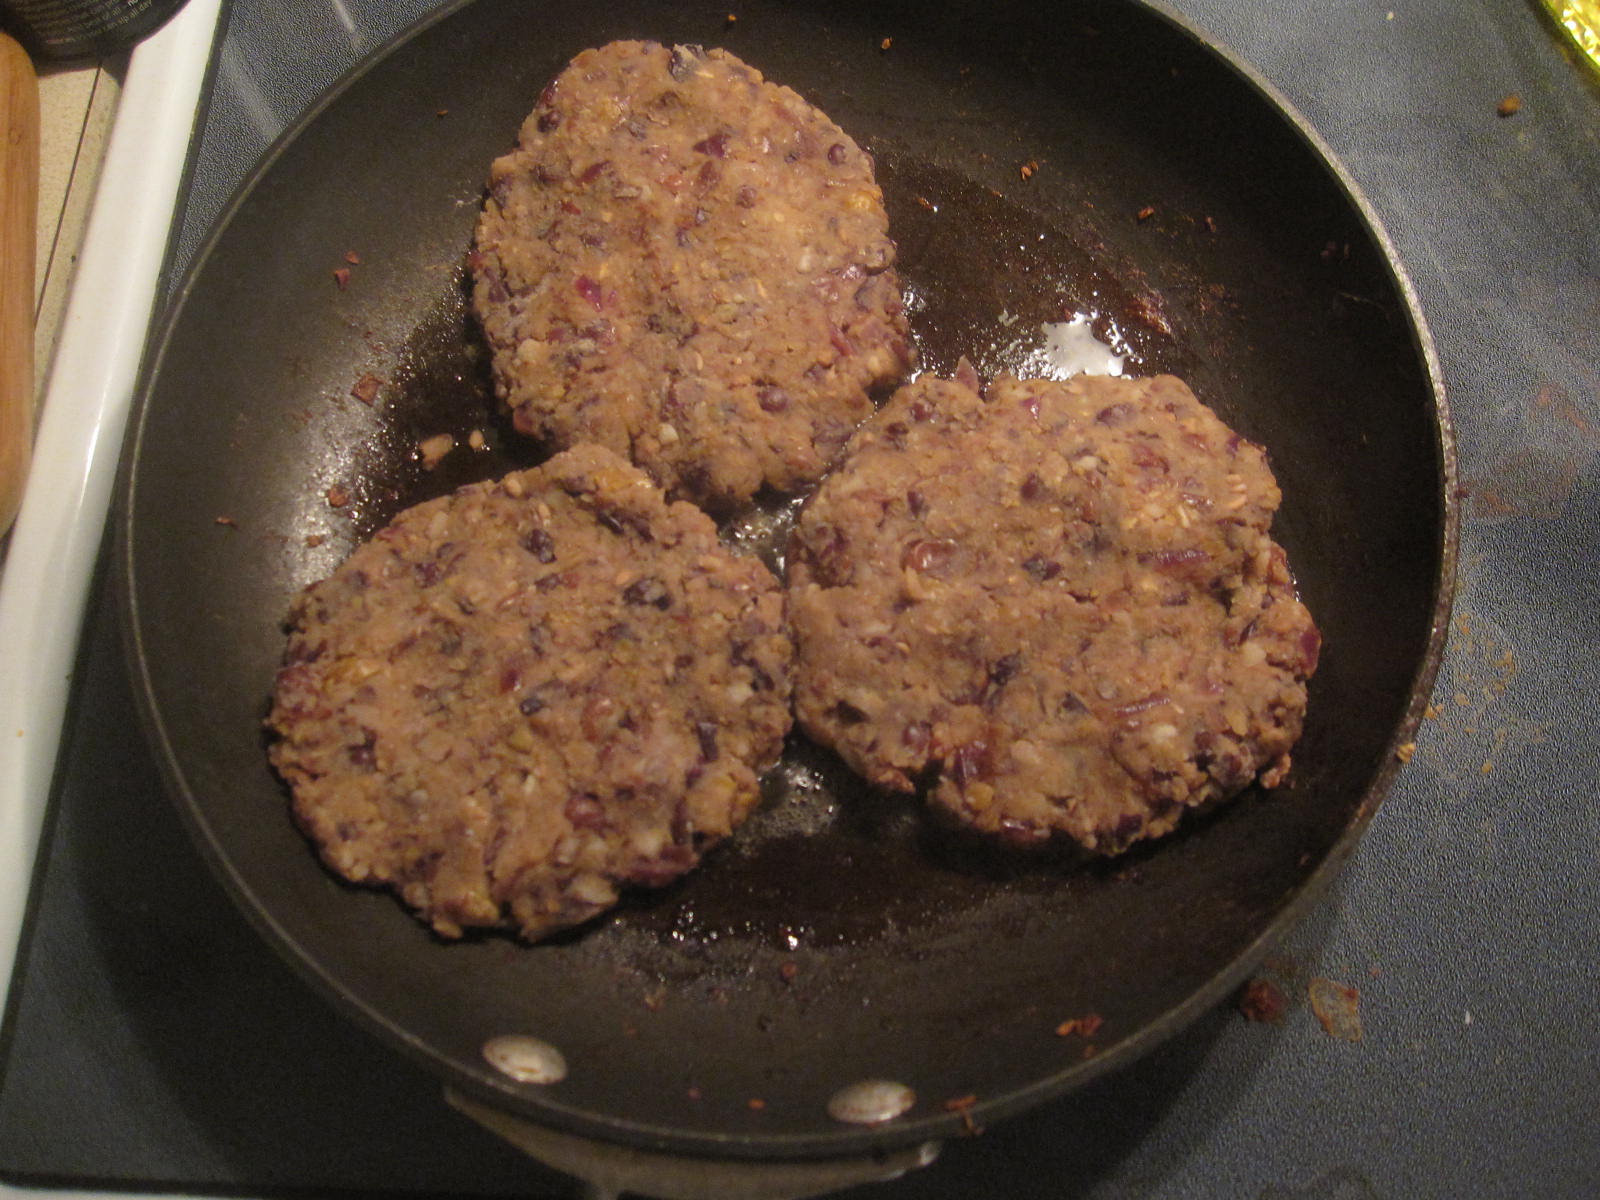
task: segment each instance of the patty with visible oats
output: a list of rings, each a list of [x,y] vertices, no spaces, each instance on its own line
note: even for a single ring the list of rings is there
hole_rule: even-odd
[[[1112,853],[1175,828],[1185,810],[1233,795],[1257,779],[1269,788],[1283,781],[1302,724],[1321,637],[1295,590],[1284,552],[1268,532],[1281,496],[1262,449],[1232,432],[1176,378],[1081,377],[1065,382],[996,377],[985,390],[967,367],[956,381],[924,377],[899,391],[853,439],[841,464],[803,508],[788,550],[788,606],[797,644],[795,703],[799,724],[877,786],[906,793],[923,787],[931,804],[963,825],[1020,845],[1067,837],[1093,852]]]
[[[760,562],[725,551],[709,518],[689,503],[669,503],[642,473],[604,448],[580,445],[541,465],[410,508],[294,601],[289,642],[269,719],[272,763],[292,788],[294,816],[333,870],[352,881],[390,887],[443,937],[477,926],[510,926],[531,940],[584,921],[616,903],[621,887],[664,885],[693,867],[707,849],[734,830],[758,800],[758,776],[778,759],[789,724],[791,644],[784,627],[780,584]]]
[[[883,204],[870,155],[802,97],[722,50],[624,40],[583,52],[545,90],[521,129],[519,145],[494,163],[469,262],[474,280],[473,306],[490,346],[496,389],[520,430],[558,448],[589,440],[627,455],[675,496],[726,512],[764,487],[791,493],[820,479],[855,427],[874,410],[872,394],[902,380],[913,357]]]

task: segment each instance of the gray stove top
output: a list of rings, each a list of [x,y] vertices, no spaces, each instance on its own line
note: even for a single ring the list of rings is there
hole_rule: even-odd
[[[1464,501],[1459,594],[1449,650],[1415,754],[1332,892],[1264,965],[1288,1003],[1280,1022],[1252,1022],[1225,1006],[1125,1073],[946,1149],[936,1166],[864,1193],[877,1197],[1201,1195],[1328,1198],[1429,1195],[1591,1195],[1600,1184],[1600,803],[1600,741],[1594,734],[1600,519],[1600,78],[1564,49],[1532,2],[1444,0],[1168,0],[1168,5],[1233,47],[1301,110],[1369,197],[1408,267],[1435,338],[1457,424]],[[190,849],[137,732],[106,588],[95,593],[19,987],[9,1013],[0,1091],[0,1173],[16,1183],[261,1194],[571,1195],[571,1188],[444,1107],[433,1082],[333,1014],[255,939]],[[176,240],[181,267],[261,151],[345,67],[432,6],[417,0],[341,0],[293,5],[234,0]],[[1319,977],[1359,991],[1360,1041],[1329,1035],[1307,997]]]

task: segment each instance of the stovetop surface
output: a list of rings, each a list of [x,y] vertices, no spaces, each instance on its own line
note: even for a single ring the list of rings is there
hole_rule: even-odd
[[[1385,1195],[1589,1195],[1600,1178],[1600,1031],[1593,1017],[1600,988],[1600,815],[1593,802],[1600,755],[1592,724],[1600,572],[1592,534],[1600,519],[1600,80],[1563,52],[1533,6],[1484,0],[1419,0],[1390,10],[1358,0],[1297,0],[1272,5],[1183,0],[1169,5],[1230,43],[1306,114],[1374,203],[1410,270],[1435,337],[1457,421],[1466,519],[1452,641],[1417,752],[1334,889],[1262,968],[1291,1002],[1280,1024],[1250,1023],[1226,1005],[1141,1062],[1088,1090],[948,1146],[936,1166],[859,1194],[895,1198],[1238,1195],[1354,1199]],[[0,1176],[14,1184],[239,1194],[569,1196],[574,1186],[522,1157],[444,1105],[434,1080],[337,1016],[262,944],[208,874],[168,802],[136,723],[108,582],[96,581],[0,1069]],[[349,64],[432,6],[419,0],[288,5],[236,0],[231,9],[176,238],[176,273],[270,141]],[[1321,975],[1361,991],[1362,1041],[1328,1037],[1305,999],[1308,981]],[[1511,92],[1523,102],[1514,117],[1496,113]]]

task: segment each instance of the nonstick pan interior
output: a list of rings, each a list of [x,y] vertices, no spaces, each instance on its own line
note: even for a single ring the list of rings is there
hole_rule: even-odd
[[[1388,248],[1307,134],[1250,80],[1187,31],[1143,4],[738,4],[624,1],[604,6],[483,0],[442,17],[356,74],[274,149],[203,251],[163,332],[131,435],[121,493],[119,562],[137,691],[177,799],[206,854],[265,936],[338,1004],[466,1093],[570,1132],[709,1155],[829,1155],[955,1133],[1074,1087],[1145,1050],[1220,999],[1331,877],[1381,796],[1437,666],[1454,553],[1449,431],[1425,336]],[[1242,433],[1268,446],[1285,498],[1277,528],[1326,643],[1291,784],[1190,821],[1177,836],[1104,863],[996,857],[931,830],[913,803],[865,792],[833,759],[796,738],[754,822],[688,879],[582,930],[533,948],[496,935],[443,944],[388,896],[343,885],[325,872],[287,817],[285,790],[266,765],[262,727],[290,598],[402,505],[537,459],[496,414],[464,303],[463,262],[489,161],[507,148],[545,82],[577,51],[621,36],[722,45],[818,104],[877,156],[925,369],[947,373],[964,353],[985,373],[1020,365],[1038,325],[1082,313],[1136,373],[1175,371]],[[516,1084],[487,1065],[481,1047],[502,1034],[531,1034],[560,1049],[570,1069],[559,1084]],[[826,1113],[837,1088],[870,1077],[909,1084],[918,1102],[899,1120],[866,1130]],[[480,430],[487,442],[426,471],[414,451],[421,437]],[[785,511],[729,526],[728,537],[772,554]]]

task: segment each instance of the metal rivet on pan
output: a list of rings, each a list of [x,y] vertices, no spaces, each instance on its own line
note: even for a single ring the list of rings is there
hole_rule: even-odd
[[[489,1039],[481,1049],[486,1060],[499,1071],[518,1083],[549,1084],[562,1080],[567,1075],[567,1065],[562,1054],[549,1043],[527,1035],[503,1035]]]
[[[864,1080],[840,1089],[829,1100],[827,1110],[830,1116],[841,1122],[867,1125],[876,1124],[892,1120],[908,1111],[915,1103],[915,1093],[911,1088],[897,1082],[884,1080]]]

